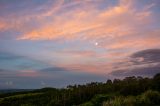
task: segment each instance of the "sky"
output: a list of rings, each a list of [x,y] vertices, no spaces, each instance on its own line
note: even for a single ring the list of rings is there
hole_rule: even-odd
[[[128,76],[147,76],[151,77],[160,71],[160,0],[0,0],[0,89],[9,88],[14,88],[33,89],[47,87],[64,87],[70,84],[83,84],[96,81],[99,82],[104,82],[108,79],[121,78]]]

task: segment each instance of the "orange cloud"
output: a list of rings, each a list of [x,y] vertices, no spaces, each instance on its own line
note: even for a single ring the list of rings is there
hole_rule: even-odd
[[[96,64],[98,65],[92,64],[69,64],[65,65],[62,65],[60,66],[68,70],[70,70],[76,72],[76,71],[79,72],[86,72],[98,75],[106,75],[106,74],[110,73],[111,69],[112,69],[112,65],[105,64],[101,65],[103,64]]]
[[[12,20],[6,21],[3,20],[0,25],[0,29],[14,28],[18,31],[22,32],[23,34],[16,39],[19,40],[49,40],[61,38],[69,40],[73,39],[78,38],[80,37],[82,40],[91,39],[108,38],[120,36],[126,36],[133,35],[137,30],[139,33],[139,29],[137,29],[137,25],[139,27],[146,25],[150,21],[151,11],[148,10],[154,5],[154,4],[144,7],[144,10],[140,11],[136,11],[134,7],[134,2],[136,1],[130,0],[119,0],[119,4],[115,6],[110,7],[105,10],[101,11],[97,9],[98,2],[97,4],[93,3],[90,1],[75,1],[65,4],[64,5],[64,0],[60,0],[53,4],[49,2],[49,3],[53,5],[49,5],[51,6],[45,5],[38,8],[42,9],[46,9],[47,11],[34,14],[28,14],[24,16],[17,17],[13,17]],[[77,8],[73,10],[69,10],[66,12],[58,13],[58,11],[61,11],[66,9],[66,8],[78,5],[78,4],[83,6],[81,8],[77,6]],[[35,19],[38,25],[39,23],[39,27],[35,28],[30,28],[30,27],[27,23],[34,21]],[[51,20],[47,21],[47,19],[49,16]]]
[[[33,12],[29,11],[25,11],[21,16],[21,13],[16,13],[16,16],[15,13],[7,15],[7,17],[1,18],[0,19],[0,31],[9,30],[13,30],[18,31],[23,33],[29,30],[30,30],[31,25],[30,27],[30,25],[28,25],[28,23],[32,23],[32,21],[37,22],[38,22],[39,25],[43,19],[44,21],[46,17],[50,17],[56,13],[62,6],[64,2],[64,0],[60,0],[56,1],[50,1],[46,2],[46,4],[38,6],[34,8],[35,11]],[[42,12],[38,11],[41,10],[42,10]]]
[[[65,50],[63,51],[58,51],[61,53],[75,55],[80,56],[84,56],[82,57],[86,56],[89,57],[87,56],[92,57],[97,55],[98,54],[94,51],[88,51],[90,50],[86,51],[83,50],[83,51],[78,50],[80,51],[74,50]]]
[[[146,33],[146,32],[140,34],[144,35],[141,37],[137,37],[141,35],[137,34],[137,36],[126,39],[121,39],[123,38],[116,39],[116,41],[110,44],[106,45],[101,45],[109,49],[126,49],[130,47],[134,50],[134,49],[139,50],[150,48],[158,47],[159,44],[160,46],[160,41],[159,43],[160,37],[157,36],[160,34],[160,31],[156,30]]]
[[[41,73],[38,72],[33,70],[22,70],[18,72],[17,76],[24,77],[37,77],[42,76]]]
[[[141,11],[137,11],[132,7],[133,3],[132,1],[120,0],[120,1],[119,5],[110,8],[104,11],[98,11],[97,8],[92,6],[94,4],[88,6],[87,10],[84,8],[79,8],[75,10],[71,10],[65,13],[61,13],[60,15],[54,16],[52,16],[50,13],[50,17],[53,17],[53,20],[48,24],[47,24],[40,26],[40,28],[25,32],[24,35],[23,35],[16,39],[20,40],[24,39],[33,40],[50,40],[59,38],[68,39],[73,39],[81,37],[81,39],[96,39],[103,38],[104,36],[109,38],[111,37],[124,36],[132,35],[137,31],[141,31],[136,26],[140,27],[146,25],[150,20],[151,13],[149,10]],[[66,8],[61,8],[64,9]]]
[[[142,32],[140,28],[145,29],[145,26],[147,26],[151,24],[152,17],[152,13],[149,9],[155,5],[151,4],[144,7],[141,11],[137,11],[134,7],[134,2],[136,2],[137,1],[129,0],[119,0],[119,4],[115,6],[110,7],[105,10],[101,11],[96,7],[99,3],[95,4],[90,1],[90,0],[85,2],[83,1],[75,1],[65,4],[64,5],[64,0],[61,0],[56,2],[56,3],[49,6],[47,5],[42,6],[40,9],[47,8],[47,11],[38,13],[36,14],[28,14],[24,16],[18,17],[13,17],[12,20],[8,21],[3,21],[5,20],[0,21],[0,29],[14,28],[18,31],[22,32],[23,34],[16,39],[19,40],[51,40],[61,38],[65,40],[72,40],[78,38],[82,40],[101,40],[101,39],[105,42],[107,41],[104,41],[111,38],[113,38],[113,42],[117,37],[130,36],[134,36],[138,33]],[[58,13],[58,11],[60,11],[64,10],[69,7],[75,6],[77,5],[82,5],[82,7],[81,8],[77,6],[77,8],[72,10],[72,9],[65,12]],[[30,26],[25,23],[29,23],[33,21],[34,20],[36,20],[37,24],[39,24],[39,26],[34,28],[30,28]],[[109,46],[112,48],[119,48],[123,46],[127,41],[124,43],[119,44],[121,45],[117,45],[115,44]],[[49,16],[51,20],[47,21],[47,19]],[[148,33],[147,29],[144,34]],[[106,44],[99,44],[102,45],[108,45]]]
[[[5,23],[1,22],[0,23],[0,28],[1,30],[5,28]]]

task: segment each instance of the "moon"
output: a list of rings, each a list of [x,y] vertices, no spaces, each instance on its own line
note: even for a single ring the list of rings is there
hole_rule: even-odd
[[[95,42],[95,46],[98,46],[98,42]]]

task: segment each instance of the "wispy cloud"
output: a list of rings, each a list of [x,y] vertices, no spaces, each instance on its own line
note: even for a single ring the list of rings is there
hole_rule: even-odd
[[[20,37],[18,39],[42,40],[50,40],[59,38],[68,39],[73,39],[81,37],[81,39],[99,39],[105,37],[117,37],[124,36],[133,35],[138,32],[139,33],[142,31],[137,28],[143,26],[144,28],[142,29],[146,30],[145,29],[144,25],[149,25],[151,18],[152,13],[149,9],[145,9],[137,10],[131,5],[135,5],[130,1],[126,1],[120,0],[118,5],[109,8],[105,10],[101,11],[95,6],[96,4],[92,4],[88,5],[87,9],[86,7],[87,6],[83,4],[82,8],[77,7],[75,10],[69,10],[66,12],[57,14],[57,16],[54,16],[50,15],[52,18],[50,23],[42,25],[40,28],[31,30],[25,33]],[[66,8],[61,8],[64,9]]]
[[[53,40],[57,39],[66,40],[71,40],[78,39],[90,41],[92,40],[96,40],[99,42],[99,46],[105,48],[114,49],[118,49],[125,48],[128,46],[132,46],[136,48],[144,49],[146,44],[151,47],[156,47],[154,42],[158,42],[159,36],[159,31],[155,30],[153,33],[153,28],[151,27],[154,22],[154,16],[153,12],[151,8],[155,6],[155,3],[147,4],[142,9],[135,7],[138,1],[128,0],[119,0],[117,4],[109,7],[104,10],[99,9],[98,6],[101,5],[101,0],[95,3],[90,1],[72,1],[68,2],[61,0],[60,1],[54,2],[49,1],[45,4],[40,6],[35,9],[34,13],[28,12],[27,10],[27,14],[23,16],[15,16],[11,19],[0,19],[0,29],[4,30],[5,29],[13,29],[20,32],[18,36],[17,40]],[[151,37],[148,33],[156,37],[150,38]],[[16,21],[18,17],[18,22]],[[4,20],[8,20],[7,22]],[[14,22],[14,24],[11,23]],[[123,38],[126,37],[126,39]]]

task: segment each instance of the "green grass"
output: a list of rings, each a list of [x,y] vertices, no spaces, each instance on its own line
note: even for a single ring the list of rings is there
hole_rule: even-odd
[[[125,97],[121,96],[116,97],[113,99],[103,102],[103,106],[160,106],[160,93],[156,91],[153,91],[149,90],[142,94],[137,96],[129,96]]]

